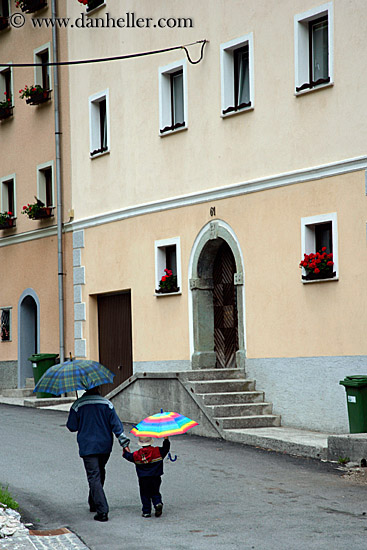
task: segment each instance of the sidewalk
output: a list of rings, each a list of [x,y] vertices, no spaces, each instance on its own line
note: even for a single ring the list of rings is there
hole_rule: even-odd
[[[24,535],[22,534],[0,539],[0,546],[2,550],[89,550],[87,546],[73,533],[65,528],[52,531],[34,531],[30,530],[28,535]]]
[[[367,459],[367,434],[342,434],[338,435],[282,426],[283,427],[266,428],[234,429],[226,430],[226,440],[291,455],[328,461],[336,461],[340,458],[348,457],[352,461],[360,463],[362,458]],[[0,403],[12,405],[35,407],[56,410],[69,411],[74,398],[37,399],[36,397],[5,397],[0,395]],[[128,424],[129,420],[123,419]]]

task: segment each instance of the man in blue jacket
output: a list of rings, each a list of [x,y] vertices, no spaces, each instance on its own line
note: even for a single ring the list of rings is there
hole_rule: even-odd
[[[111,402],[100,395],[99,388],[96,387],[85,392],[82,397],[74,402],[70,410],[66,426],[72,432],[77,432],[77,440],[79,448],[79,454],[83,460],[89,485],[89,496],[88,501],[91,512],[97,512],[93,519],[99,521],[108,521],[109,506],[103,488],[105,477],[105,467],[112,451],[113,439],[113,434],[117,437],[121,446],[127,449],[130,441],[125,435],[122,424]]]

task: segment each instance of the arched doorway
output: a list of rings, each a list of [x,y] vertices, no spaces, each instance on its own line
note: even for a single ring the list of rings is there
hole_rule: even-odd
[[[238,350],[238,321],[237,304],[234,280],[234,275],[236,271],[235,260],[231,250],[227,243],[223,241],[216,254],[213,264],[213,298],[214,320],[214,349],[216,356],[216,367],[221,368],[236,368],[236,353]]]
[[[35,291],[28,289],[23,292],[18,304],[18,388],[25,388],[26,378],[33,377],[33,370],[32,363],[27,359],[33,354],[38,353],[39,349],[39,301]]]
[[[201,230],[194,244],[190,259],[190,287],[191,293],[190,310],[192,321],[191,347],[192,355],[192,368],[230,368],[237,367],[244,368],[245,364],[244,279],[242,255],[235,235],[229,226],[224,222],[219,220],[210,223]]]

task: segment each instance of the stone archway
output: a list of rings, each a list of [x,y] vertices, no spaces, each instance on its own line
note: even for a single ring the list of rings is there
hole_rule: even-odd
[[[239,368],[245,368],[245,334],[244,311],[244,275],[242,255],[236,238],[232,230],[225,222],[219,220],[211,222],[203,228],[196,240],[192,251],[190,265],[190,281],[192,316],[192,346],[193,350],[192,357],[192,369],[209,368],[215,368],[218,364],[215,348],[213,290],[214,292],[213,267],[218,253],[224,242],[228,246],[233,256],[235,266],[234,281],[234,287],[236,307],[236,316],[237,338],[235,358],[235,366]]]
[[[22,294],[18,303],[18,388],[24,388],[27,378],[33,377],[33,369],[32,364],[28,359],[31,355],[39,352],[39,345],[40,341],[39,330],[39,301],[35,292],[31,289],[27,289]]]

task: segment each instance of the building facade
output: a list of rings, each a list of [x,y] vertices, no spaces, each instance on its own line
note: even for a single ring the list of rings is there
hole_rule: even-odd
[[[116,373],[115,386],[137,372],[172,372],[196,368],[242,367],[271,400],[284,425],[334,432],[348,431],[345,391],[338,383],[346,375],[364,373],[367,366],[366,321],[366,212],[366,138],[364,92],[367,82],[364,69],[366,23],[363,0],[319,2],[312,0],[285,0],[278,4],[269,0],[211,0],[210,7],[202,2],[155,2],[147,7],[137,0],[130,1],[128,8],[116,0],[81,5],[77,0],[66,0],[67,14],[71,22],[66,31],[69,60],[92,60],[96,62],[69,66],[71,179],[73,219],[64,221],[64,232],[72,247],[73,282],[68,309],[73,311],[74,355],[98,359]],[[120,57],[103,63],[98,59]]]
[[[59,303],[59,260],[57,219],[68,220],[71,197],[70,186],[70,161],[68,72],[60,70],[57,81],[56,68],[51,65],[56,54],[63,58],[67,58],[66,33],[59,35],[56,46],[51,28],[36,28],[32,22],[38,17],[52,17],[52,1],[15,2],[11,0],[3,0],[0,4],[1,11],[0,52],[0,187],[1,216],[0,243],[1,283],[0,288],[1,335],[0,348],[0,388],[24,388],[27,378],[33,376],[32,363],[27,359],[34,353],[60,353],[60,334],[59,309],[65,314],[65,330],[64,345],[73,344],[73,311],[69,311]],[[68,237],[62,236],[62,249],[65,256],[64,269],[65,291],[64,302],[67,303],[67,282],[68,260],[72,253],[66,254]],[[56,84],[63,103],[58,110],[58,133],[55,124]],[[58,167],[65,183],[62,194],[58,192]],[[59,161],[56,152],[55,133],[60,140]],[[70,259],[71,285],[72,291],[72,264]],[[71,321],[68,326],[67,320],[68,312]]]

